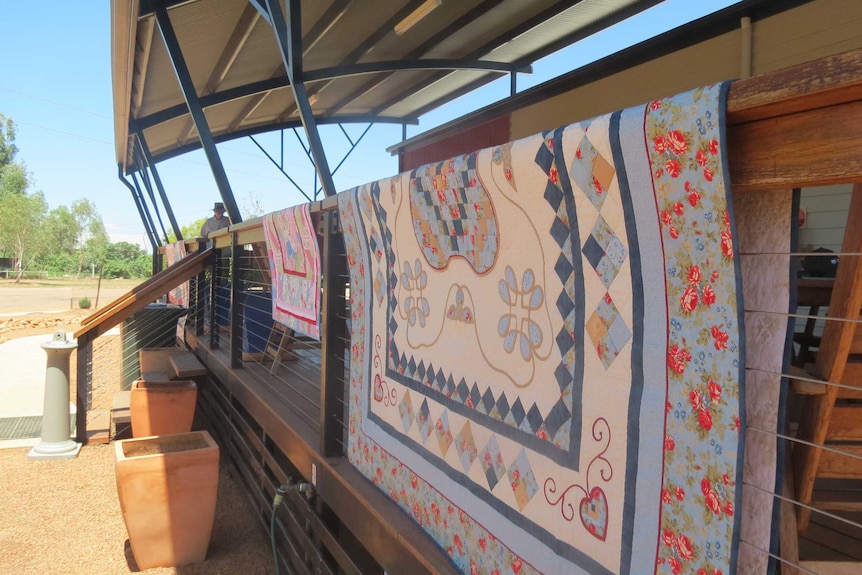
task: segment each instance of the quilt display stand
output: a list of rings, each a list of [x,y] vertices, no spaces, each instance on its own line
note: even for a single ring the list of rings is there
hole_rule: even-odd
[[[264,351],[264,361],[269,357],[273,362],[270,368],[270,374],[274,374],[282,362],[294,360],[299,358],[289,350],[290,342],[294,339],[295,331],[277,322],[274,322],[267,341]]]

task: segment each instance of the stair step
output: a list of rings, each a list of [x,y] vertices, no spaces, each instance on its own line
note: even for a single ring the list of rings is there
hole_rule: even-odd
[[[177,378],[186,379],[196,377],[205,376],[208,372],[201,362],[192,353],[188,352],[184,354],[171,355],[169,361]]]
[[[111,418],[114,425],[119,424],[125,424],[130,422],[130,390],[116,392],[112,397]]]

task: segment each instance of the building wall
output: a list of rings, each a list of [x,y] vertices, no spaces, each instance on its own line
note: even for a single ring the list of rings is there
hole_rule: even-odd
[[[717,37],[529,106],[512,113],[510,139],[514,140],[536,133],[719,81],[740,77],[742,68],[742,32],[738,29]],[[818,0],[752,24],[752,75],[758,75],[810,60],[862,47],[862,3],[857,0]]]
[[[787,67],[791,65],[862,47],[862,4],[857,0],[818,0],[752,24],[754,39],[752,46],[753,54],[753,74],[761,74]]]
[[[513,112],[511,123],[511,140],[517,139],[545,130],[572,123],[715,82],[719,79],[739,76],[740,60],[739,32],[737,31],[654,60]]]
[[[508,141],[510,128],[508,116],[503,116],[496,119],[442,139],[424,146],[409,150],[399,155],[399,172],[408,171],[420,166],[447,158],[469,153],[488,147],[494,146]]]
[[[840,252],[849,208],[852,185],[841,185],[807,188],[802,189],[800,204],[800,208],[806,211],[806,221],[799,231],[799,246],[801,252],[809,251],[816,248],[827,248],[835,252]]]

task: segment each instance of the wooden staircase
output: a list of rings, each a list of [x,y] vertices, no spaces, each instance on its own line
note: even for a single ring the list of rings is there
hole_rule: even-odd
[[[147,348],[139,350],[140,380],[151,383],[193,380],[203,377],[207,374],[207,370],[194,354],[182,347],[164,347],[162,348]],[[130,406],[131,390],[124,390],[114,393],[113,397],[110,417],[111,421],[110,439],[114,439],[121,435],[129,428],[131,420]]]
[[[73,334],[78,343],[78,357],[88,349],[92,350],[93,340],[130,317],[172,289],[201,273],[210,265],[214,252],[213,247],[188,256],[166,269],[156,274],[106,306],[83,319],[80,328]],[[86,408],[92,380],[88,370],[87,362],[79,361],[76,370],[76,403],[78,407],[76,427],[76,439],[81,442],[107,442],[113,435],[113,425],[109,416],[113,414],[114,408],[110,413],[106,410],[102,413],[88,412]]]
[[[829,305],[826,323],[814,365],[807,371],[796,369],[798,377],[792,383],[794,390],[805,398],[797,436],[802,441],[795,446],[793,453],[794,477],[797,500],[803,504],[830,511],[862,510],[862,502],[836,498],[820,501],[813,498],[817,479],[849,479],[862,481],[862,329],[858,328],[862,303],[862,256],[850,255],[862,252],[862,205],[862,183],[854,186],[840,260]],[[808,526],[812,510],[800,505],[797,510],[797,530],[803,533]]]

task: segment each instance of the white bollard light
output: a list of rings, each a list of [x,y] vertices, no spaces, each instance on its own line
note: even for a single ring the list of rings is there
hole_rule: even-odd
[[[71,352],[77,347],[77,343],[67,341],[65,331],[59,330],[54,333],[52,341],[40,345],[47,353],[45,390],[41,440],[28,454],[28,459],[69,459],[77,457],[82,445],[70,439],[70,413],[69,372]]]

